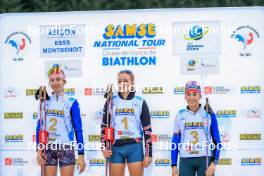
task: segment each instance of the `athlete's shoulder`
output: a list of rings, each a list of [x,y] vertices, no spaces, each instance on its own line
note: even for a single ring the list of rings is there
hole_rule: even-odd
[[[135,95],[135,97],[133,97],[137,100],[144,101],[144,100],[141,96]]]
[[[66,102],[71,105],[76,101],[77,103],[77,99],[75,97],[67,95],[64,95]]]
[[[178,114],[184,114],[186,111],[185,107],[184,109],[180,109],[178,112]]]

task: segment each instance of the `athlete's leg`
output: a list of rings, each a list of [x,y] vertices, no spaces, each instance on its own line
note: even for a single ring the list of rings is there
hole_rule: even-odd
[[[57,174],[57,166],[46,166],[45,168],[46,176],[56,176]]]
[[[181,176],[195,176],[195,168],[193,166],[192,158],[180,158],[179,174]]]
[[[71,146],[65,146],[64,148],[60,149],[59,156],[59,164],[60,168],[61,176],[74,176],[75,160],[75,155],[74,150],[69,147]]]
[[[126,161],[125,159],[125,155],[124,150],[125,152],[125,146],[119,146],[121,147],[113,146],[112,147],[112,154],[110,168],[110,175],[113,176],[124,176],[125,172],[125,165]]]
[[[136,162],[132,163],[128,163],[128,167],[130,175],[131,176],[143,176],[144,170],[143,162]]]
[[[128,167],[130,175],[131,176],[143,176],[144,171],[143,160],[144,160],[143,147],[142,143],[134,143],[136,144],[131,144],[127,145],[127,156],[126,154],[127,159]]]
[[[70,166],[61,167],[60,170],[61,176],[74,176],[74,170],[75,166],[74,165],[70,165]]]

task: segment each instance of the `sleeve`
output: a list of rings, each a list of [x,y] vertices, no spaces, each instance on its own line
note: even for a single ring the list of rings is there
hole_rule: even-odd
[[[144,136],[145,142],[145,156],[153,157],[152,156],[152,140],[151,136],[152,132],[150,116],[149,109],[147,104],[145,100],[144,99],[142,106],[142,110],[140,118],[141,120]]]
[[[172,166],[177,166],[177,162],[178,158],[179,149],[178,147],[181,140],[180,126],[178,118],[178,114],[177,114],[174,120],[173,134],[171,150],[171,166],[174,167]]]
[[[36,141],[37,147],[36,145],[36,150],[38,150],[39,138],[40,125],[40,121],[38,118],[36,129]]]
[[[73,125],[74,129],[77,142],[78,148],[78,155],[84,155],[84,146],[83,137],[82,122],[80,113],[80,109],[79,104],[77,100],[75,100],[70,110],[70,111],[72,118]],[[82,146],[82,147],[80,146],[81,144]]]
[[[216,116],[213,112],[209,115],[211,115],[211,125],[210,130],[212,138],[212,140],[216,147],[213,151],[213,156],[211,160],[211,162],[215,162],[213,163],[217,164],[219,159],[221,147],[222,147],[220,137]]]
[[[105,102],[103,112],[103,116],[101,124],[101,143],[104,144],[105,144],[105,139],[104,141],[105,133],[105,129],[107,126],[107,102]]]

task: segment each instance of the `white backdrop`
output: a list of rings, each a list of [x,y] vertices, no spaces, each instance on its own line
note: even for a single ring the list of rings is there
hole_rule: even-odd
[[[250,8],[175,9],[104,11],[49,13],[5,14],[0,16],[0,68],[0,89],[1,93],[0,102],[0,176],[40,175],[40,168],[36,163],[36,152],[28,147],[33,142],[37,117],[37,103],[33,97],[34,91],[41,85],[48,85],[47,70],[53,63],[59,63],[66,73],[67,79],[66,92],[78,98],[81,108],[85,141],[91,147],[99,144],[99,139],[101,116],[101,111],[105,100],[102,95],[107,84],[112,83],[116,84],[116,73],[122,69],[131,69],[134,73],[139,95],[146,99],[152,115],[153,137],[154,142],[153,163],[145,172],[147,176],[160,174],[167,176],[171,175],[170,158],[170,152],[168,148],[159,148],[160,144],[170,143],[172,134],[173,118],[177,111],[186,105],[183,93],[183,85],[190,80],[200,81],[205,88],[204,97],[209,97],[210,103],[217,114],[222,141],[226,144],[236,144],[236,150],[226,150],[221,152],[220,163],[217,167],[216,176],[238,176],[247,175],[262,176],[264,172],[263,160],[264,156],[263,124],[264,100],[263,88],[264,84],[264,43],[263,39],[264,29],[264,12],[262,7]],[[100,151],[88,150],[85,154],[87,166],[84,175],[95,176],[104,175],[104,160]],[[154,88],[149,93],[146,88]]]

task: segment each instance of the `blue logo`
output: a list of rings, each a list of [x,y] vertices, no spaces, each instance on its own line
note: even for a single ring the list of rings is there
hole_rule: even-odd
[[[189,38],[186,34],[184,37],[185,40],[199,40],[203,38],[203,36],[205,36],[209,31],[209,27],[207,27],[207,26],[203,28],[200,26],[193,26],[189,31]]]

